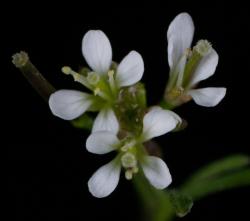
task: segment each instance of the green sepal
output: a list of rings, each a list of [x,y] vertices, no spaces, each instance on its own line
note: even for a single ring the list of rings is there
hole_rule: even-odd
[[[171,110],[175,108],[175,105],[171,104],[171,103],[164,100],[162,100],[159,104],[162,108],[167,110]]]
[[[76,119],[72,120],[71,123],[74,127],[81,129],[90,130],[92,129],[93,123],[94,121],[92,117],[85,113],[85,114],[82,115]]]

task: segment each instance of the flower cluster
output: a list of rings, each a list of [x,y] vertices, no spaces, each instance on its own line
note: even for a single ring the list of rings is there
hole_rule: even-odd
[[[58,90],[50,96],[49,105],[51,110],[54,115],[66,120],[72,120],[81,116],[87,111],[94,111],[99,112],[95,118],[91,134],[86,141],[86,147],[89,152],[97,154],[105,154],[116,150],[116,156],[112,161],[98,169],[89,180],[88,187],[92,195],[99,198],[108,196],[118,185],[121,169],[124,170],[126,179],[130,180],[141,170],[150,184],[159,189],[164,189],[171,183],[172,179],[168,168],[164,161],[158,157],[149,155],[145,146],[145,142],[174,130],[182,121],[178,115],[171,111],[158,106],[148,107],[144,106],[138,111],[139,102],[134,104],[135,87],[142,78],[144,70],[144,63],[140,53],[132,51],[118,64],[112,61],[112,50],[110,42],[106,35],[101,30],[91,30],[86,33],[82,42],[82,53],[91,70],[87,69],[82,73],[77,73],[69,67],[62,67],[62,73],[73,76],[74,80],[80,83],[88,89],[90,93],[73,90]],[[168,50],[170,70],[170,76],[165,95],[165,101],[177,106],[193,98],[196,103],[205,106],[215,106],[225,95],[225,88],[215,88],[193,89],[198,82],[207,78],[213,74],[218,62],[218,55],[207,40],[200,40],[192,51],[190,47],[194,30],[192,19],[188,14],[182,13],[175,18],[168,29]],[[129,110],[131,122],[136,125],[135,129],[129,129],[122,127],[129,122],[124,122],[123,117],[127,107]],[[124,92],[127,88],[129,95],[124,99]]]

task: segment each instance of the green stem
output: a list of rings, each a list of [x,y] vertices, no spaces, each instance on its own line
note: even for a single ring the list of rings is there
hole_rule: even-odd
[[[15,66],[22,72],[24,76],[43,99],[47,102],[50,96],[54,91],[55,93],[55,88],[48,82],[38,70],[31,62],[29,59],[28,54],[25,52],[21,51],[20,53],[17,53],[13,55],[13,59],[12,61]]]
[[[170,200],[168,193],[165,191],[158,190],[151,186],[145,178],[143,174],[141,172],[136,176],[134,177],[133,182],[137,193],[141,200],[144,207],[141,209],[143,210],[141,219],[145,221],[168,221],[172,220],[175,216],[175,213],[171,203]]]

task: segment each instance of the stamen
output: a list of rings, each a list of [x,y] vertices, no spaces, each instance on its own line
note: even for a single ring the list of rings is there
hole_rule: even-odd
[[[116,87],[114,77],[114,70],[109,70],[108,73],[110,87],[113,93],[117,92],[116,91]]]
[[[139,170],[137,166],[136,166],[132,168],[128,168],[125,172],[125,177],[127,180],[131,180],[133,178],[133,174],[139,173],[138,172]]]
[[[184,74],[184,71],[188,55],[189,55],[190,49],[186,49],[182,57],[181,57],[177,66],[178,75],[176,85],[178,87],[182,86]]]
[[[62,67],[61,71],[65,74],[68,75],[70,75],[72,70],[69,66],[66,66]]]
[[[127,180],[131,180],[133,177],[133,171],[129,170],[126,170],[125,173],[125,177]]]
[[[127,152],[130,147],[126,144],[127,145],[125,145],[121,147],[121,151],[126,152]]]
[[[88,82],[86,78],[87,77],[85,77],[74,71],[68,66],[63,66],[65,67],[61,67],[63,68],[61,69],[64,74],[68,75],[72,75],[75,81],[80,83],[84,85],[86,87],[91,90],[92,88],[92,87]]]
[[[138,173],[139,172],[139,168],[137,167],[133,167],[132,170],[133,173]]]
[[[127,143],[121,147],[121,151],[126,152],[130,149],[135,145],[135,141],[132,141]]]
[[[102,91],[100,91],[102,90],[98,87],[94,89],[94,94],[95,96],[99,96],[104,99],[107,100],[109,100],[110,99],[108,95],[107,95]]]
[[[114,70],[109,70],[108,73],[109,78],[113,78],[114,74]]]
[[[96,96],[99,95],[100,91],[100,88],[96,88],[94,91],[94,95]]]

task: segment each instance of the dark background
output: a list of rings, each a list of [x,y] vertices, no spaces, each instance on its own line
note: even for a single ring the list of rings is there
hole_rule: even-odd
[[[164,90],[168,75],[166,30],[173,18],[179,13],[185,11],[192,15],[196,28],[194,41],[205,38],[212,42],[220,57],[219,63],[215,76],[203,82],[200,86],[224,86],[228,88],[226,97],[216,108],[207,108],[196,105],[192,102],[175,110],[178,114],[188,120],[189,127],[183,132],[169,134],[157,139],[164,148],[164,155],[173,177],[173,187],[181,183],[192,171],[209,162],[234,153],[250,154],[248,139],[248,119],[249,87],[248,83],[250,52],[248,33],[250,19],[247,8],[242,6],[231,9],[205,6],[208,2],[204,5],[191,7],[181,7],[177,4],[162,8],[138,8],[120,7],[104,9],[100,6],[75,8],[43,8],[39,5],[33,5],[32,8],[15,6],[6,17],[2,18],[5,40],[1,42],[4,54],[3,62],[7,69],[2,74],[7,79],[1,81],[3,110],[8,113],[2,116],[5,124],[4,137],[9,141],[3,145],[8,150],[6,167],[8,175],[10,220],[100,220],[136,220],[141,207],[131,184],[122,177],[118,187],[108,198],[96,199],[89,194],[86,183],[96,169],[110,160],[111,156],[98,156],[85,151],[85,142],[88,132],[75,129],[67,122],[55,117],[51,114],[47,104],[38,96],[19,72],[11,63],[11,55],[21,50],[28,51],[32,61],[52,84],[58,89],[65,88],[82,89],[69,78],[60,72],[61,66],[68,65],[75,69],[86,64],[81,53],[81,41],[84,34],[90,29],[101,29],[108,35],[113,48],[113,60],[120,61],[132,49],[141,53],[145,63],[145,73],[143,77],[148,93],[148,101],[150,105],[158,102]],[[241,188],[220,193],[196,202],[191,212],[184,220],[239,220],[248,220],[250,207],[249,202],[250,193],[249,188]]]

